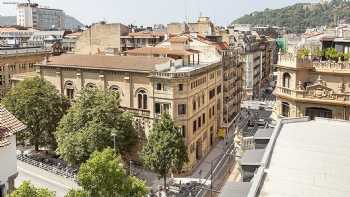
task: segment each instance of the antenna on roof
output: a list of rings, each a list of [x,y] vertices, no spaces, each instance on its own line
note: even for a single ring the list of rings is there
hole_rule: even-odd
[[[187,5],[187,1],[190,1],[188,0],[184,0],[184,4],[185,16],[185,22],[188,23],[188,14]]]

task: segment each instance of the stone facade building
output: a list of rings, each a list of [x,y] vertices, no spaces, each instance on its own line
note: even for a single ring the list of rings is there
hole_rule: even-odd
[[[15,74],[30,72],[35,70],[34,64],[38,63],[45,59],[45,56],[48,55],[48,52],[42,49],[38,48],[22,48],[18,49],[0,49],[0,100],[11,87],[11,77]]]
[[[320,117],[349,120],[350,116],[350,66],[349,62],[311,61],[311,57],[304,59],[300,59],[290,54],[283,55],[279,55],[279,61],[277,67],[278,80],[276,89],[274,93],[276,96],[277,100],[275,108],[275,113],[277,116],[290,117],[297,117],[310,116],[311,118]]]
[[[119,23],[111,24],[98,23],[93,25],[88,29],[81,34],[75,44],[74,53],[84,55],[90,55],[108,53],[117,53],[121,52],[122,48],[121,40],[121,36],[125,36],[128,35],[129,29],[128,27],[124,25]]]
[[[239,113],[242,92],[241,81],[242,68],[239,57],[239,52],[231,50],[227,47],[198,38],[187,35],[172,38],[155,47],[148,47],[132,50],[128,56],[78,55],[64,55],[52,57],[47,61],[38,65],[35,73],[54,84],[61,93],[71,99],[75,99],[83,88],[95,87],[119,92],[122,108],[134,114],[135,118],[135,126],[147,137],[155,119],[159,118],[162,113],[169,113],[177,125],[185,140],[188,150],[189,162],[184,171],[190,171],[200,162],[220,138],[225,136],[224,130],[233,132],[235,116]],[[22,80],[25,76],[15,75],[14,81]]]

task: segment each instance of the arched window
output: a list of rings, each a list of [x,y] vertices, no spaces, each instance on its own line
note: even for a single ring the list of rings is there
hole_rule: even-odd
[[[140,92],[139,90],[137,94],[138,102],[138,108],[141,109],[148,109],[148,98],[147,94],[145,90],[140,90]]]
[[[66,95],[71,101],[74,97],[74,86],[72,81],[68,81],[65,83]]]
[[[285,102],[282,102],[282,116],[287,117],[291,116],[290,115],[290,110],[289,103]]]
[[[91,89],[93,89],[97,87],[96,84],[92,83],[87,83],[86,86],[86,88]]]
[[[283,87],[288,88],[290,88],[290,81],[291,77],[289,73],[284,73],[283,76]]]
[[[119,93],[117,94],[121,95],[121,90],[117,85],[113,85],[109,88],[110,90],[111,91],[115,93]]]

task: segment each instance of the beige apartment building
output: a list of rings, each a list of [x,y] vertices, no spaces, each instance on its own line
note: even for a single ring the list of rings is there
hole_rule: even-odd
[[[38,48],[26,48],[12,49],[7,48],[5,49],[0,49],[0,100],[11,87],[11,77],[15,74],[24,73],[34,71],[34,64],[38,63],[45,59],[46,55],[48,55],[48,52],[42,49]]]
[[[350,116],[350,62],[311,61],[311,57],[300,59],[291,54],[280,55],[280,53],[277,68],[278,81],[275,93],[277,100],[275,108],[275,114],[280,117],[297,117],[310,116],[311,118],[320,117],[349,120]]]
[[[111,53],[112,54],[121,52],[122,49],[121,36],[127,36],[129,31],[128,27],[120,23],[107,24],[103,23],[96,23],[88,29],[81,33],[77,40],[75,44],[75,49],[73,50],[75,54],[87,55],[102,54]]]

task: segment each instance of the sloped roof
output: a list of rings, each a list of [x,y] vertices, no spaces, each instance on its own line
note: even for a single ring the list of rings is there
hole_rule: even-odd
[[[167,58],[161,58],[138,56],[114,56],[92,55],[84,55],[68,54],[57,56],[51,57],[46,65],[41,65],[41,66],[64,67],[70,67],[74,68],[76,67],[80,68],[93,69],[117,70],[124,71],[148,72],[155,70],[155,66],[161,64],[167,63],[170,60]]]
[[[8,142],[6,139],[6,138],[19,132],[25,129],[26,129],[26,125],[25,125],[20,121],[13,115],[8,111],[1,105],[0,106],[0,147],[8,144]]]

